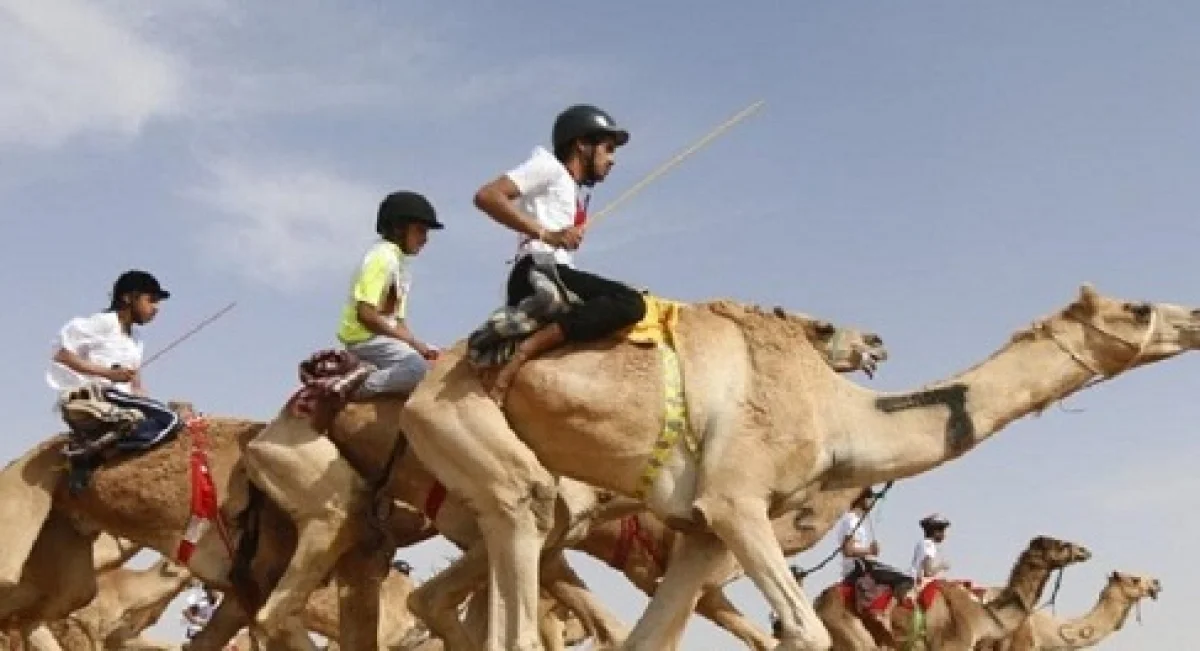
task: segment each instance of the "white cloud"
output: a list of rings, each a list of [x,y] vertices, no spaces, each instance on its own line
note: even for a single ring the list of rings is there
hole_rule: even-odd
[[[292,161],[267,161],[228,157],[207,163],[208,180],[190,192],[196,199],[218,212],[217,216],[204,222],[201,244],[206,252],[235,272],[259,283],[286,291],[299,290],[308,277],[346,269],[346,248],[356,248],[373,225],[371,221],[381,195],[378,189],[345,179],[319,165]]]
[[[13,144],[52,148],[82,133],[90,131],[128,136],[136,135],[150,119],[177,113],[184,83],[179,61],[169,52],[144,40],[130,23],[86,0],[0,0],[0,119],[0,145]]]

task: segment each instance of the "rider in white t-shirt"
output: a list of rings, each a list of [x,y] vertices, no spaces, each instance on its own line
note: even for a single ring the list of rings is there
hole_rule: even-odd
[[[948,562],[941,558],[939,545],[945,540],[946,532],[951,523],[944,516],[935,513],[925,517],[919,523],[923,531],[923,537],[917,544],[915,548],[911,568],[911,576],[918,586],[926,582],[940,577],[950,566]]]
[[[587,221],[588,197],[583,196],[583,190],[603,181],[614,165],[615,150],[629,142],[629,132],[618,126],[609,114],[593,105],[574,105],[559,113],[552,128],[553,152],[538,146],[526,161],[479,188],[474,198],[475,205],[497,222],[519,234],[517,257],[507,284],[507,305],[513,308],[535,292],[531,274],[536,265],[552,266],[564,286],[578,297],[582,303],[555,317],[554,321],[526,338],[493,381],[492,396],[501,401],[515,372],[526,361],[565,342],[586,342],[602,339],[643,319],[646,308],[641,294],[631,286],[574,268],[573,252],[581,245]]]

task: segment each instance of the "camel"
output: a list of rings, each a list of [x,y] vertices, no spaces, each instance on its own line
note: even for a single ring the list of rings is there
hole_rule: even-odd
[[[1164,303],[1130,302],[1103,296],[1085,283],[1077,299],[1058,312],[1015,334],[1000,351],[956,377],[910,393],[879,394],[860,387],[831,371],[794,323],[737,306],[686,306],[679,315],[677,348],[686,380],[689,425],[702,445],[698,455],[677,443],[646,499],[647,506],[674,527],[688,529],[658,590],[626,641],[626,649],[674,649],[704,581],[737,560],[780,618],[780,650],[828,649],[832,640],[793,578],[772,532],[769,515],[803,506],[818,489],[859,487],[916,475],[964,454],[1009,423],[1101,380],[1200,347],[1200,310]],[[569,477],[624,496],[635,496],[661,425],[661,370],[658,352],[617,340],[561,347],[523,365],[502,407],[492,401],[480,375],[466,363],[464,342],[447,351],[405,403],[398,423],[414,453],[447,489],[472,505],[484,534],[491,599],[486,649],[540,649],[536,631],[539,556],[552,519],[558,476]],[[419,601],[430,580],[412,596]]]
[[[1113,571],[1109,576],[1096,604],[1090,612],[1080,617],[1068,620],[1059,619],[1043,610],[1036,611],[1026,619],[1012,635],[987,647],[988,651],[1063,651],[1093,647],[1122,628],[1131,610],[1144,598],[1157,599],[1161,589],[1160,580],[1150,577]]]
[[[65,651],[101,651],[108,648],[121,648],[132,644],[144,649],[147,641],[138,639],[141,633],[158,619],[170,603],[187,585],[190,575],[184,568],[166,559],[161,559],[150,567],[140,570],[119,567],[100,573],[96,580],[98,587],[96,597],[83,608],[60,620],[47,625]]]
[[[50,515],[37,531],[18,582],[0,587],[0,627],[12,638],[25,639],[40,649],[52,650],[58,647],[51,632],[41,627],[42,623],[60,619],[88,603],[96,594],[95,574],[119,567],[141,548],[127,540],[104,534],[93,539],[75,531],[63,515],[55,513]],[[9,536],[18,537],[18,525],[14,523]],[[4,470],[25,468],[20,464],[11,464]],[[11,484],[0,479],[0,489]]]
[[[444,536],[464,546],[481,538],[472,513],[455,496],[432,498],[442,487],[412,455],[404,455],[405,441],[394,426],[404,397],[349,404],[337,415],[326,437],[304,416],[291,415],[287,408],[247,446],[246,464],[253,482],[288,511],[301,537],[288,570],[255,618],[264,630],[277,630],[296,613],[317,582],[357,539],[364,528],[350,516],[365,511],[372,484],[392,499],[422,508]],[[878,335],[836,326],[801,315],[789,315],[777,307],[776,316],[795,323],[835,371],[870,370],[887,356]],[[454,646],[471,646],[468,635],[457,626],[456,604],[474,587],[474,575],[483,569],[469,556],[455,564],[457,581],[440,583],[434,600],[413,603],[414,609]],[[624,636],[622,627],[586,592],[562,559],[548,553],[559,579],[546,582],[552,596],[573,610],[603,645]],[[560,529],[578,534],[586,518],[600,507],[595,490],[579,486],[561,491],[563,510],[573,516]],[[343,483],[338,492],[314,500],[311,477],[320,472],[324,477],[337,476]],[[353,625],[356,629],[369,629],[372,624],[364,612]]]
[[[1014,632],[1033,610],[1051,574],[1071,564],[1087,561],[1091,555],[1085,547],[1043,536],[1033,538],[1014,564],[1008,582],[998,589],[977,591],[954,581],[930,581],[914,589],[921,606],[921,616],[915,620],[911,599],[897,605],[890,592],[877,600],[884,615],[891,623],[891,635],[900,648],[915,648],[916,644],[935,651],[946,649],[973,650],[980,641],[1000,639]],[[815,601],[816,610],[833,637],[833,648],[846,651],[875,648],[876,642],[856,614],[846,604],[847,595],[840,582],[823,591]]]

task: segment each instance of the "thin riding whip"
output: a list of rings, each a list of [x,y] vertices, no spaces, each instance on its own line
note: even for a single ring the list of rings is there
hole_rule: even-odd
[[[704,147],[716,138],[742,120],[760,109],[765,104],[765,100],[758,100],[715,128],[701,139],[686,149],[680,152],[651,172],[608,204],[589,217],[585,230],[614,210],[620,205],[634,196],[652,182]]]
[[[220,310],[174,340],[143,362],[140,368],[143,369],[157,359],[198,332],[205,327],[215,321],[234,308],[238,304],[234,300]]]

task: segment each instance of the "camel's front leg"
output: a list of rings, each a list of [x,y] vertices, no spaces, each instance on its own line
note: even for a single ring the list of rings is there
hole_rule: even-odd
[[[345,550],[357,542],[357,533],[350,521],[352,514],[364,512],[367,505],[366,487],[361,477],[340,454],[331,441],[312,429],[307,420],[281,415],[246,446],[244,457],[248,474],[255,485],[288,514],[296,526],[298,536],[297,545],[285,572],[254,618],[268,636],[274,636],[286,626],[294,627],[291,637],[296,637],[308,597],[321,585]]]
[[[721,572],[727,572],[734,566],[733,558],[719,538],[706,533],[689,533],[682,536],[663,579],[654,591],[648,607],[631,632],[624,647],[625,651],[667,651],[677,649],[683,632],[705,585]]]
[[[767,504],[764,500],[712,495],[697,501],[696,505],[711,529],[727,544],[748,576],[752,579],[779,618],[781,644],[775,648],[779,651],[823,651],[830,648],[832,642],[828,632],[791,574],[767,514]]]
[[[449,491],[473,506],[484,538],[489,569],[489,606],[487,651],[534,651],[540,648],[537,620],[539,591],[538,564],[544,541],[552,523],[557,493],[555,480],[509,426],[507,420],[483,391],[449,398],[442,396],[443,374],[474,374],[465,364],[440,363],[408,400],[399,420],[417,457]]]
[[[388,561],[393,553],[389,545],[374,545],[369,548],[359,545],[339,561],[336,574],[339,602],[339,647],[347,651],[373,651],[379,647],[380,587],[387,573]]]
[[[713,587],[704,591],[696,607],[696,612],[728,631],[752,649],[759,651],[768,651],[776,646],[776,640],[759,629],[730,602],[719,587]]]

